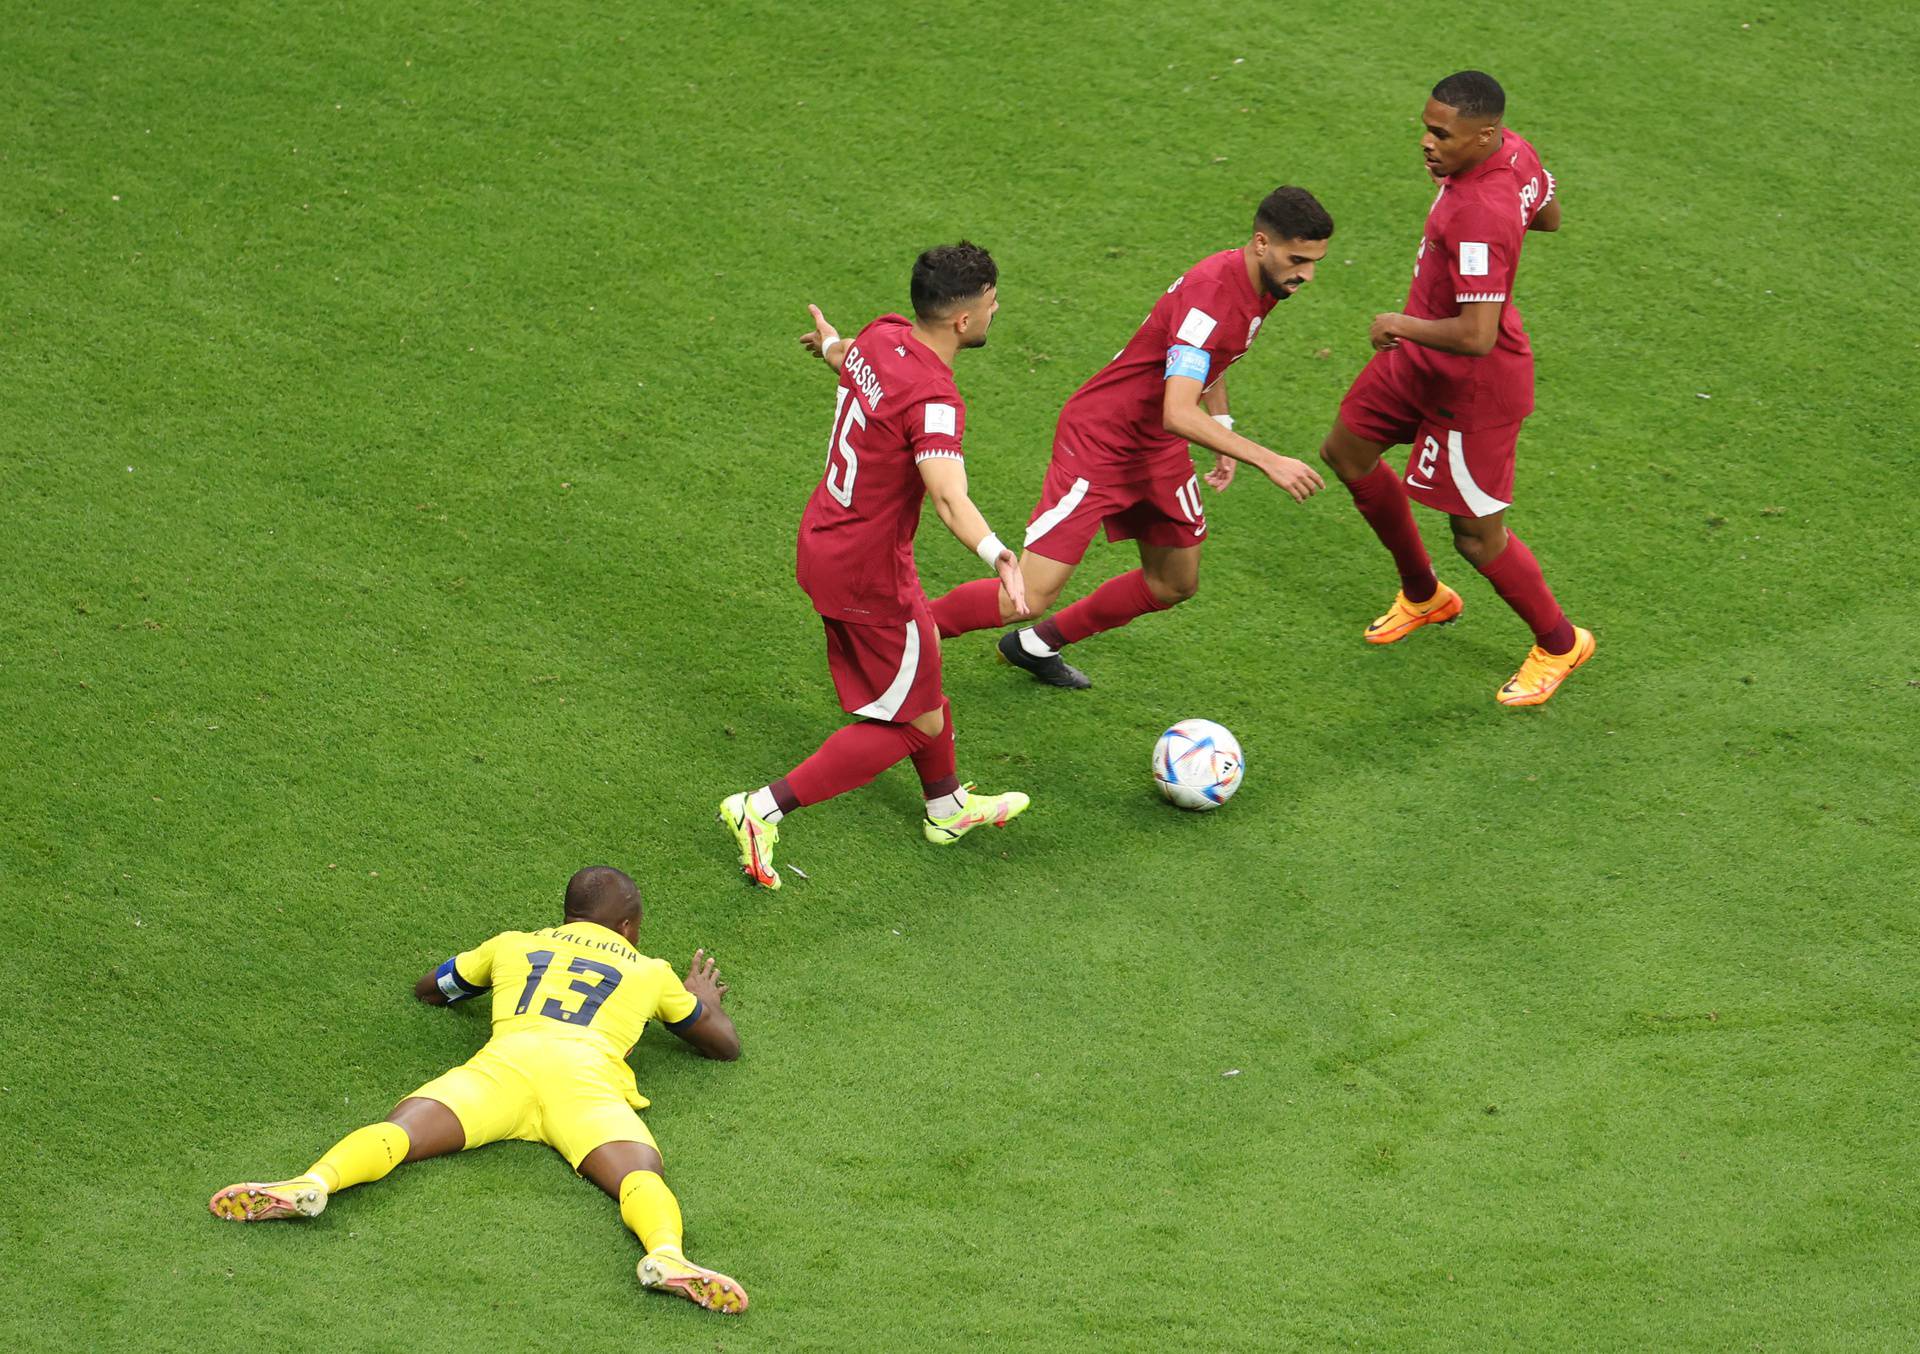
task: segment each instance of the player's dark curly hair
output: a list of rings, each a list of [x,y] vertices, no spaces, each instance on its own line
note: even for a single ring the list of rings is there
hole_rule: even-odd
[[[1504,113],[1505,99],[1504,90],[1492,76],[1477,70],[1464,70],[1448,76],[1433,87],[1431,97],[1438,102],[1454,109],[1464,117],[1477,120],[1498,121]]]
[[[916,316],[929,320],[942,318],[962,304],[973,300],[997,283],[997,266],[987,251],[964,240],[956,244],[936,247],[923,252],[915,262],[911,280],[911,300]]]
[[[1302,187],[1283,186],[1276,189],[1263,200],[1256,212],[1254,229],[1263,232],[1273,240],[1328,240],[1333,233],[1335,225],[1330,215],[1314,196]]]

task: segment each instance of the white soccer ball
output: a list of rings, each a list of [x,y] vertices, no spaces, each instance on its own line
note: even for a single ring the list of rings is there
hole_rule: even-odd
[[[1237,791],[1243,779],[1245,766],[1242,751],[1235,737],[1223,726],[1201,718],[1180,721],[1160,735],[1153,753],[1153,775],[1160,792],[1169,802],[1185,810],[1206,811],[1221,806]]]

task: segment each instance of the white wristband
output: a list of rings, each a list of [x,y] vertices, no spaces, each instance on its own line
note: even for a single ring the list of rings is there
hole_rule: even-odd
[[[995,533],[990,528],[988,533],[976,548],[976,552],[984,564],[991,569],[996,567],[999,556],[1007,549]]]
[[[1226,429],[1230,431],[1234,428],[1234,419],[1229,413],[1220,413],[1211,415],[1214,420]]]

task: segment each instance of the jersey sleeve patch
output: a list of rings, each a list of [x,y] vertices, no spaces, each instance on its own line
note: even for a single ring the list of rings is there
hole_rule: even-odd
[[[449,1003],[480,994],[486,990],[485,986],[470,983],[459,973],[455,958],[447,958],[435,971],[436,986]]]
[[[1175,333],[1180,343],[1203,348],[1217,324],[1214,318],[1198,308],[1190,308]]]
[[[928,435],[954,435],[956,430],[956,418],[954,405],[938,402],[929,402],[925,405],[924,432]]]
[[[1486,276],[1489,271],[1489,257],[1487,244],[1483,242],[1464,241],[1459,244],[1459,271],[1462,276]]]
[[[1183,344],[1169,348],[1165,366],[1164,378],[1182,377],[1194,379],[1204,382],[1210,370],[1211,358],[1204,348]]]

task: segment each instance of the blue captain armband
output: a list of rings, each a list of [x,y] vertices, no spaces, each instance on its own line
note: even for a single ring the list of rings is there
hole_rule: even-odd
[[[1205,382],[1211,366],[1211,358],[1205,349],[1189,345],[1179,344],[1170,348],[1167,355],[1164,378],[1185,377]]]
[[[668,1030],[677,1032],[685,1029],[700,1018],[705,1008],[696,997],[696,1006],[687,1016],[679,1020],[662,1022]]]
[[[449,1003],[455,1002],[484,992],[486,988],[468,983],[458,972],[455,959],[450,957],[435,969],[435,981],[439,990]]]

